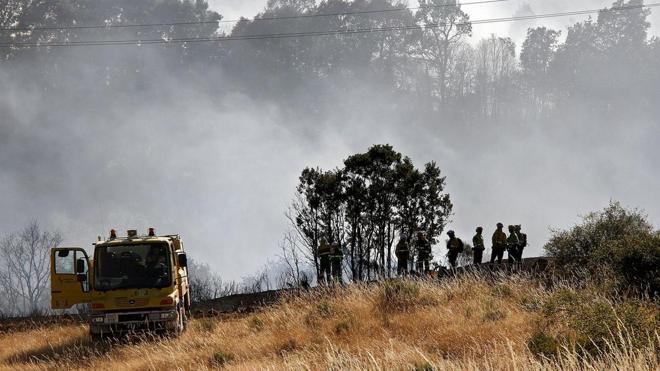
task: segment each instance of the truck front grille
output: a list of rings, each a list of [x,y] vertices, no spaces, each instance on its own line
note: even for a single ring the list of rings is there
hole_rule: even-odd
[[[123,297],[119,298],[116,298],[115,301],[116,306],[121,307],[137,307],[146,306],[148,303],[148,298],[132,298]]]

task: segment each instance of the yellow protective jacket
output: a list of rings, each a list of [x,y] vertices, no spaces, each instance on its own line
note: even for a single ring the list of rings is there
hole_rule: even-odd
[[[507,242],[507,238],[506,234],[502,231],[498,229],[494,233],[492,237],[492,242],[493,246],[501,247],[505,247]]]
[[[321,256],[329,256],[331,252],[331,247],[329,244],[325,243],[321,243],[318,249],[318,255]]]
[[[481,251],[485,249],[483,238],[484,237],[480,234],[475,234],[475,235],[472,240],[474,249],[477,250]]]

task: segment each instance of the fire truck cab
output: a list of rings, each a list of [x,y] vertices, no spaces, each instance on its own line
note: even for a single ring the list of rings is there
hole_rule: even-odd
[[[90,321],[90,334],[95,339],[107,336],[114,336],[136,330],[150,330],[178,334],[184,331],[190,310],[191,301],[187,270],[187,260],[181,239],[178,235],[156,236],[153,228],[149,228],[147,235],[139,236],[136,230],[129,230],[126,237],[117,237],[115,230],[111,230],[109,239],[94,244],[93,260],[82,247],[58,247],[51,250],[51,308],[56,309],[67,309],[77,304],[87,304],[91,310]]]

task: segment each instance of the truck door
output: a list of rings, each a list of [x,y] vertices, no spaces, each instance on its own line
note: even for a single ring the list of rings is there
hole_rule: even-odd
[[[90,298],[90,262],[84,249],[75,247],[68,248],[64,247],[51,249],[51,305],[52,309],[64,309],[69,308],[76,304],[89,302]]]

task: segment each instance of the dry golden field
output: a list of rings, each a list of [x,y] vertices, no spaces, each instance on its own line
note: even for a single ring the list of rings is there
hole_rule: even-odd
[[[35,370],[49,369],[138,370],[199,370],[220,368],[239,370],[287,369],[448,370],[659,370],[659,334],[660,314],[657,304],[647,300],[629,300],[602,297],[592,286],[552,283],[518,276],[489,279],[476,275],[436,282],[396,281],[332,290],[319,290],[286,299],[280,304],[254,313],[223,317],[194,319],[183,336],[171,339],[138,339],[93,344],[87,336],[87,326],[78,324],[53,324],[0,334],[0,368]]]

